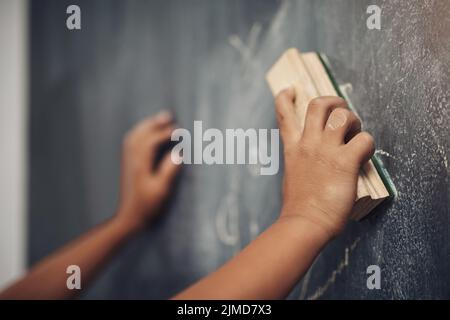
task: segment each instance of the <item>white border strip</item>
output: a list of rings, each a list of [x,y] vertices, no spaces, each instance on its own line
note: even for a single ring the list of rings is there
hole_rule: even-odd
[[[27,57],[28,9],[26,0],[0,0],[0,136],[0,270],[0,288],[19,276],[24,271],[26,260],[26,184],[27,126],[28,80]]]

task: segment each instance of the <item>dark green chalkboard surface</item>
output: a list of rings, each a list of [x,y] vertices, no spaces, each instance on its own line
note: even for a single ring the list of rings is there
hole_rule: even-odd
[[[120,145],[123,135],[136,121],[163,108],[174,110],[180,126],[191,129],[195,120],[203,120],[205,126],[215,128],[276,128],[272,99],[264,78],[265,73],[286,48],[296,47],[303,51],[320,51],[327,55],[339,83],[344,85],[366,128],[376,137],[378,153],[391,175],[398,190],[398,198],[380,207],[368,218],[358,223],[352,222],[341,236],[328,245],[289,297],[295,299],[334,298],[450,298],[449,150],[450,140],[450,1],[380,1],[350,0],[279,1],[259,0],[87,1],[40,0],[31,2],[31,52],[31,91],[29,144],[29,228],[28,251],[29,262],[33,263],[59,246],[112,215],[117,201]],[[282,170],[275,176],[259,176],[256,166],[185,166],[168,213],[151,228],[131,241],[104,271],[84,298],[166,298],[224,263],[276,219],[279,211]],[[77,3],[82,9],[82,30],[69,32],[65,27],[66,7]],[[368,30],[366,8],[374,3],[382,9],[380,30]],[[381,267],[381,290],[368,290],[366,269],[370,264]]]

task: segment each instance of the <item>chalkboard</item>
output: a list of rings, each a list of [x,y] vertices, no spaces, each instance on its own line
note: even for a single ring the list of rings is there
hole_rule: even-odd
[[[117,203],[120,147],[123,135],[136,121],[163,108],[172,109],[180,126],[191,130],[194,120],[202,120],[205,126],[213,128],[276,128],[272,99],[264,78],[265,73],[286,48],[296,47],[303,51],[321,51],[327,55],[340,84],[347,84],[347,91],[367,129],[377,140],[377,151],[391,174],[399,193],[397,198],[379,208],[368,218],[358,223],[351,222],[343,234],[328,245],[289,297],[293,299],[346,298],[450,298],[449,186],[450,80],[450,3],[442,1],[283,1],[239,0],[77,1],[43,0],[31,3],[31,96],[29,142],[29,220],[28,261],[32,264],[59,246],[111,216]],[[128,243],[82,298],[167,298],[227,261],[276,219],[280,209],[282,168],[276,176],[259,176],[257,167],[249,165],[218,166],[192,165],[184,168],[168,211],[156,224]],[[65,28],[66,7],[77,3],[82,9],[82,30],[70,31]],[[367,7],[373,3],[382,9],[380,31],[366,28]],[[369,290],[366,285],[369,265],[378,265],[381,270],[381,290]]]

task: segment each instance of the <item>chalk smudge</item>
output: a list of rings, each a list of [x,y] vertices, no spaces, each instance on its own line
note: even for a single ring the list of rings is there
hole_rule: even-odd
[[[397,160],[397,158],[395,156],[388,152],[381,149],[377,149],[375,152],[375,154],[380,155]]]
[[[299,300],[303,300],[306,298],[309,282],[311,277],[312,271],[316,262],[320,257],[320,253],[319,256],[318,256],[310,267],[305,275],[302,280],[301,290],[299,298]]]
[[[345,268],[346,269],[349,266],[350,256],[357,247],[362,238],[358,237],[351,245],[345,248],[344,257],[339,263],[336,269],[332,271],[331,275],[329,277],[323,286],[318,287],[313,294],[307,297],[308,300],[314,300],[318,299],[325,294],[330,287],[335,283],[337,276],[341,274]]]
[[[239,215],[239,206],[238,202],[239,186],[237,175],[233,175],[230,190],[226,197],[222,201],[217,212],[215,222],[216,229],[219,240],[223,243],[230,246],[234,247],[236,251],[240,249]]]
[[[281,30],[285,25],[284,21],[291,5],[290,1],[282,1],[269,26],[263,40],[261,37],[263,28],[259,22],[253,23],[246,40],[242,40],[237,34],[229,35],[227,46],[231,46],[239,55],[241,59],[239,67],[242,77],[242,83],[231,89],[236,93],[231,95],[232,99],[228,104],[237,111],[230,110],[227,115],[245,111],[246,116],[242,119],[251,119],[255,126],[259,125],[260,121],[266,118],[268,110],[261,107],[259,100],[261,93],[268,89],[263,81],[257,81],[253,79],[263,79],[267,68],[266,62],[271,52],[278,49],[277,43],[283,38]],[[240,216],[245,210],[240,210],[239,203],[240,187],[243,183],[244,175],[236,169],[232,173],[232,186],[221,201],[215,217],[215,225],[218,237],[223,244],[234,247],[235,252],[241,249],[242,244],[239,224]],[[259,210],[247,210],[249,221],[249,231],[252,239],[258,235],[261,229],[259,224],[258,215]],[[258,179],[260,166],[259,165],[248,165],[247,170],[251,177]],[[223,58],[220,54],[213,57],[213,62],[221,66],[223,62]],[[249,150],[254,155],[258,150]],[[228,52],[225,50],[218,50],[218,52]],[[233,118],[233,126],[237,125]],[[245,125],[252,125],[246,121]]]

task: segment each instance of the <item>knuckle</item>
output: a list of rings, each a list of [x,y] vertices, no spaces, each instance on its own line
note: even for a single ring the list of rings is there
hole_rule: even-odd
[[[275,108],[277,119],[280,124],[284,123],[286,114],[286,110],[284,105],[280,104],[275,106],[277,107]]]
[[[290,89],[288,88],[286,88],[282,90],[278,93],[277,97],[283,98],[285,99],[289,99],[290,95],[290,93],[289,95]]]
[[[360,134],[360,138],[363,144],[367,145],[368,148],[373,149],[375,148],[375,141],[372,135],[367,132],[361,132]]]
[[[310,101],[308,105],[307,112],[308,116],[316,117],[321,115],[327,107],[328,106],[327,101],[327,97],[316,97]]]
[[[309,107],[308,109],[312,111],[315,109],[319,108],[319,107],[323,106],[324,101],[324,97],[317,97],[313,99],[309,102]]]
[[[330,97],[325,97],[331,105],[336,105],[342,108],[349,110],[348,107],[347,101],[341,97],[337,96],[328,96]]]
[[[275,107],[277,111],[281,111],[286,103],[287,101],[287,95],[284,91],[277,95],[277,97],[275,99]]]
[[[347,113],[348,117],[352,123],[359,124],[361,123],[359,118],[358,118],[354,112],[347,108],[344,109],[348,112]]]
[[[361,130],[362,126],[361,120],[355,115],[354,114],[354,118],[353,122],[355,127],[359,130]]]
[[[148,117],[140,122],[140,123],[142,126],[146,126],[150,127],[154,126],[157,121],[156,117],[152,116],[154,117]]]
[[[349,107],[348,106],[347,101],[341,97],[335,96],[337,97],[331,97],[334,99],[335,99],[334,105],[335,104],[337,104],[345,108]]]
[[[276,108],[276,115],[278,123],[282,126],[283,125],[285,121],[285,117],[283,112],[281,108]]]

